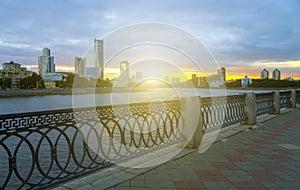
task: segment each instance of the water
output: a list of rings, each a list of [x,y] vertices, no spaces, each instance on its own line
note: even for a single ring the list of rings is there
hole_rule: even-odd
[[[50,110],[64,109],[76,107],[88,107],[104,105],[133,103],[136,102],[144,102],[164,100],[169,100],[181,97],[191,96],[195,96],[195,95],[203,97],[214,96],[235,95],[240,93],[249,92],[269,92],[266,90],[257,90],[253,91],[245,90],[233,90],[211,89],[200,89],[182,88],[177,89],[154,89],[149,91],[143,92],[136,92],[126,93],[124,92],[108,94],[100,94],[92,95],[94,94],[69,95],[56,95],[34,96],[20,97],[0,98],[0,115],[4,114],[19,113]]]

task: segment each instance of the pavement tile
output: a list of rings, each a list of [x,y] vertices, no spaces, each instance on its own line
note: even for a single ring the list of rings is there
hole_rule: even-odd
[[[233,181],[231,182],[236,181],[254,181],[254,178],[253,178],[244,171],[240,170],[235,171],[231,171],[227,170],[228,171],[222,171],[222,174],[228,178],[228,180]]]
[[[225,182],[229,180],[219,171],[213,170],[196,170],[196,173],[201,181],[206,182],[212,182],[214,181],[219,182],[223,182],[221,181]]]
[[[251,160],[247,158],[245,156],[241,154],[235,155],[228,154],[228,156],[226,153],[225,157],[232,162],[247,162]]]
[[[263,170],[265,169],[258,164],[259,163],[253,162],[235,162],[235,164],[239,166],[241,169],[246,170]]]
[[[176,189],[181,190],[194,190],[207,189],[205,185],[203,183],[190,181],[174,181],[174,182]]]
[[[208,189],[216,190],[217,189],[223,189],[234,190],[236,189],[234,185],[230,182],[204,182],[204,184],[207,188]]]
[[[254,181],[252,182],[232,182],[233,185],[238,189],[245,189],[249,190],[247,189],[263,190],[268,189],[262,184],[258,183]]]
[[[267,162],[263,163],[257,163],[266,170],[288,170],[288,169],[285,165],[284,167],[284,163],[276,163],[276,164],[273,162]]]
[[[277,175],[276,175],[269,171],[247,171],[247,173],[251,176],[257,181],[283,181],[283,179]]]
[[[250,155],[256,155],[259,153],[254,150],[249,148],[245,149],[238,148],[236,149],[240,154],[247,155],[245,154]]]
[[[257,162],[261,163],[259,162],[272,162],[274,161],[266,156],[262,155],[245,155],[246,158],[249,158],[249,160]]]
[[[217,170],[240,170],[240,168],[238,166],[231,162],[211,162]]]

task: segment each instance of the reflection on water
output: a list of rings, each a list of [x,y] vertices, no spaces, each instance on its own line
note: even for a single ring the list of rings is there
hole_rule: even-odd
[[[99,106],[100,105],[123,104],[139,102],[149,102],[163,100],[170,100],[176,98],[192,96],[202,96],[200,97],[216,96],[233,95],[245,92],[250,92],[252,91],[232,90],[215,89],[187,88],[179,88],[175,89],[169,88],[164,89],[154,89],[150,91],[144,92],[121,92],[109,94],[88,94],[74,95],[72,98],[72,95],[56,95],[36,96],[22,97],[0,98],[0,114],[17,113],[39,111],[61,109],[76,107],[90,107],[95,105]],[[266,92],[266,90],[261,90],[260,92]],[[258,92],[258,90],[254,91]]]

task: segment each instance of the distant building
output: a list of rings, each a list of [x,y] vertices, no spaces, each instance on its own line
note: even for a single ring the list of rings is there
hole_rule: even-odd
[[[277,69],[275,69],[272,73],[272,78],[275,80],[281,80],[281,72]]]
[[[262,80],[269,79],[269,71],[265,69],[264,68],[261,72],[260,79]]]
[[[97,73],[98,71],[97,77],[103,79],[104,77],[104,44],[102,39],[98,39],[94,38],[94,67],[97,68]]]
[[[169,76],[165,76],[161,78],[163,79],[162,80],[166,82],[167,83],[171,82],[170,81],[170,80]]]
[[[196,74],[192,74],[192,78],[191,81],[194,87],[198,87],[198,76],[197,78]]]
[[[100,78],[99,75],[99,70],[98,69],[100,68],[96,67],[86,67],[86,77],[89,78]]]
[[[218,69],[218,74],[222,76],[222,78],[224,81],[225,83],[226,79],[226,71],[225,67],[220,67],[222,68]]]
[[[173,87],[178,87],[180,83],[180,79],[177,77],[172,77],[171,82]]]
[[[39,56],[38,59],[38,71],[39,75],[43,76],[49,73],[55,73],[55,69],[54,58],[50,53],[50,49],[48,48],[44,48],[42,51],[42,56]]]
[[[286,77],[285,80],[289,81],[293,81],[295,80],[291,77]]]
[[[128,87],[129,81],[130,83],[129,68],[129,62],[127,61],[121,61],[120,64],[120,75],[118,79],[114,82],[114,86],[117,87]]]
[[[75,69],[75,73],[79,75],[81,77],[85,77],[86,75],[86,59],[84,58],[79,57],[75,57],[74,63]]]
[[[141,72],[136,72],[136,76],[135,79],[138,83],[139,82],[143,80],[143,73]]]
[[[252,79],[247,77],[246,75],[245,77],[241,79],[241,84],[243,88],[247,88],[249,84],[252,84]]]
[[[120,64],[120,78],[122,78],[124,80],[129,80],[129,62],[127,61],[121,61]]]
[[[27,77],[32,76],[32,74],[35,72],[30,71],[26,71],[28,70],[24,67],[21,67],[21,64],[17,63],[14,63],[14,61],[10,61],[9,63],[3,63],[2,65],[3,69],[1,70],[0,71],[0,79],[8,78],[11,79],[11,89],[16,89],[20,88],[20,80]]]

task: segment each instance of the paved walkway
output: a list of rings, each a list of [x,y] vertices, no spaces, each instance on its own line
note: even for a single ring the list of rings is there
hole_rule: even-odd
[[[291,112],[286,113],[262,123],[260,127],[243,132],[213,144],[211,148],[203,154],[196,152],[191,153],[178,159],[166,163],[156,168],[109,189],[119,189],[123,190],[132,189],[180,189],[184,190],[193,189],[290,189],[300,189],[300,110],[299,108]]]

